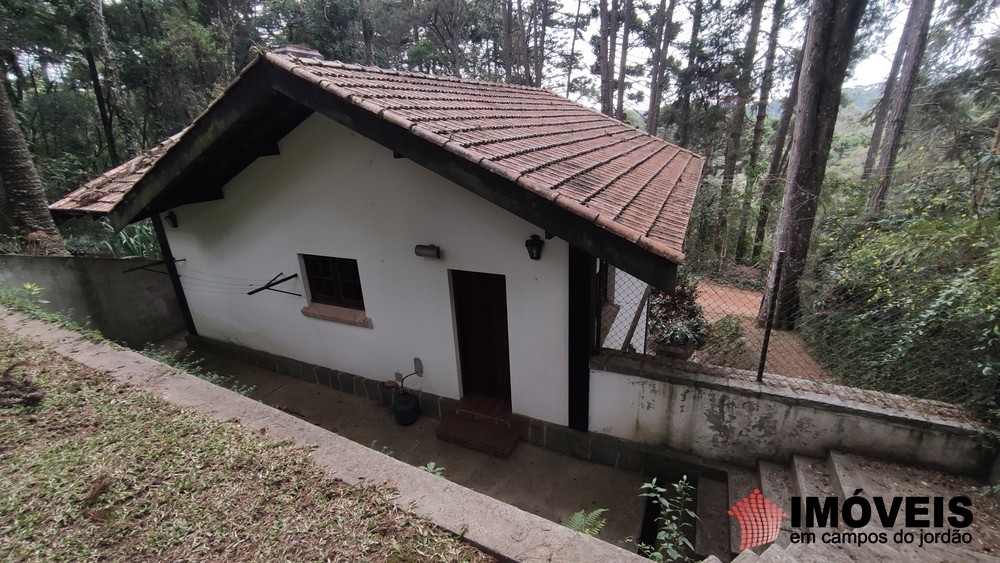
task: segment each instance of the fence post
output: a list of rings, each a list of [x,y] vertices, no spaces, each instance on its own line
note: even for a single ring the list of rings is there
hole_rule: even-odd
[[[757,381],[762,382],[769,342],[773,321],[781,278],[785,253],[785,251],[779,251],[778,253],[774,283],[771,289],[771,294],[765,324],[765,328],[759,364],[757,372]]]

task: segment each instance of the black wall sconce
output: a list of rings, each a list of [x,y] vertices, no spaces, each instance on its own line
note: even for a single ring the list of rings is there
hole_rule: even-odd
[[[163,217],[172,228],[177,228],[179,223],[178,224],[178,219],[174,211],[170,211]]]
[[[529,256],[533,260],[539,260],[541,256],[544,242],[538,235],[532,235],[525,243]]]
[[[440,259],[440,247],[436,245],[415,245],[415,254],[420,257]]]

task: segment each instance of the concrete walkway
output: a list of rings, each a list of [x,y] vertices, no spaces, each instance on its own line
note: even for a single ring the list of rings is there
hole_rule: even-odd
[[[608,509],[606,525],[599,538],[618,545],[627,536],[639,536],[645,500],[637,495],[645,478],[638,475],[570,457],[521,442],[510,459],[501,459],[436,439],[434,429],[440,421],[423,416],[413,426],[403,427],[396,425],[388,408],[376,402],[205,352],[187,350],[181,337],[175,336],[158,344],[164,348],[201,359],[202,368],[233,378],[241,384],[254,386],[252,398],[370,448],[415,466],[421,466],[431,462],[445,468],[442,476],[451,481],[557,523],[563,523],[577,510]]]
[[[87,341],[77,334],[0,307],[0,328],[42,344],[58,354],[82,365],[102,372],[123,383],[154,393],[175,404],[222,421],[236,420],[250,431],[263,431],[277,440],[290,440],[308,449],[314,462],[333,477],[349,483],[388,484],[397,488],[399,495],[394,501],[398,506],[432,522],[506,560],[527,561],[645,561],[638,556],[592,537],[586,536],[450,481],[418,469],[281,411],[216,386],[111,343]],[[571,473],[559,470],[559,479],[572,481]],[[335,402],[324,408],[337,407]]]

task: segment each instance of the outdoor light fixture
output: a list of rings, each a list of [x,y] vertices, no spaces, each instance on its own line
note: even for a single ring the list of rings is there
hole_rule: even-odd
[[[172,228],[178,228],[178,219],[176,215],[173,211],[169,211],[164,217],[164,218]]]
[[[440,248],[436,245],[415,245],[415,254],[418,256],[428,258],[433,258],[440,259]]]
[[[538,235],[532,235],[525,243],[529,256],[533,260],[538,260],[540,259],[544,242]]]

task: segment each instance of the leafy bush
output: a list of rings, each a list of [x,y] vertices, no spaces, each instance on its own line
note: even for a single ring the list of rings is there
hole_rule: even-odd
[[[902,394],[965,404],[983,415],[996,407],[1000,335],[1000,215],[996,188],[977,201],[974,212],[970,201],[981,183],[963,168],[930,172],[904,187],[904,192],[880,219],[840,219],[818,248],[817,280],[803,301],[809,315],[800,328],[812,351],[833,374],[848,384]]]
[[[654,342],[660,346],[684,346],[693,343],[695,348],[703,347],[708,336],[709,326],[701,307],[696,301],[697,283],[687,275],[679,275],[673,296],[653,289],[650,294],[649,333]]]
[[[707,343],[699,357],[699,361],[706,364],[749,370],[757,368],[758,354],[750,344],[744,330],[740,316],[728,315],[710,325]]]
[[[654,546],[638,542],[637,546],[640,554],[654,561],[692,561],[693,547],[688,537],[688,531],[699,517],[689,507],[693,502],[694,489],[685,475],[677,481],[669,485],[669,489],[658,485],[656,478],[642,485],[640,496],[648,498],[655,505],[659,507],[659,514],[656,518],[657,533]],[[627,537],[626,542],[632,539]]]

